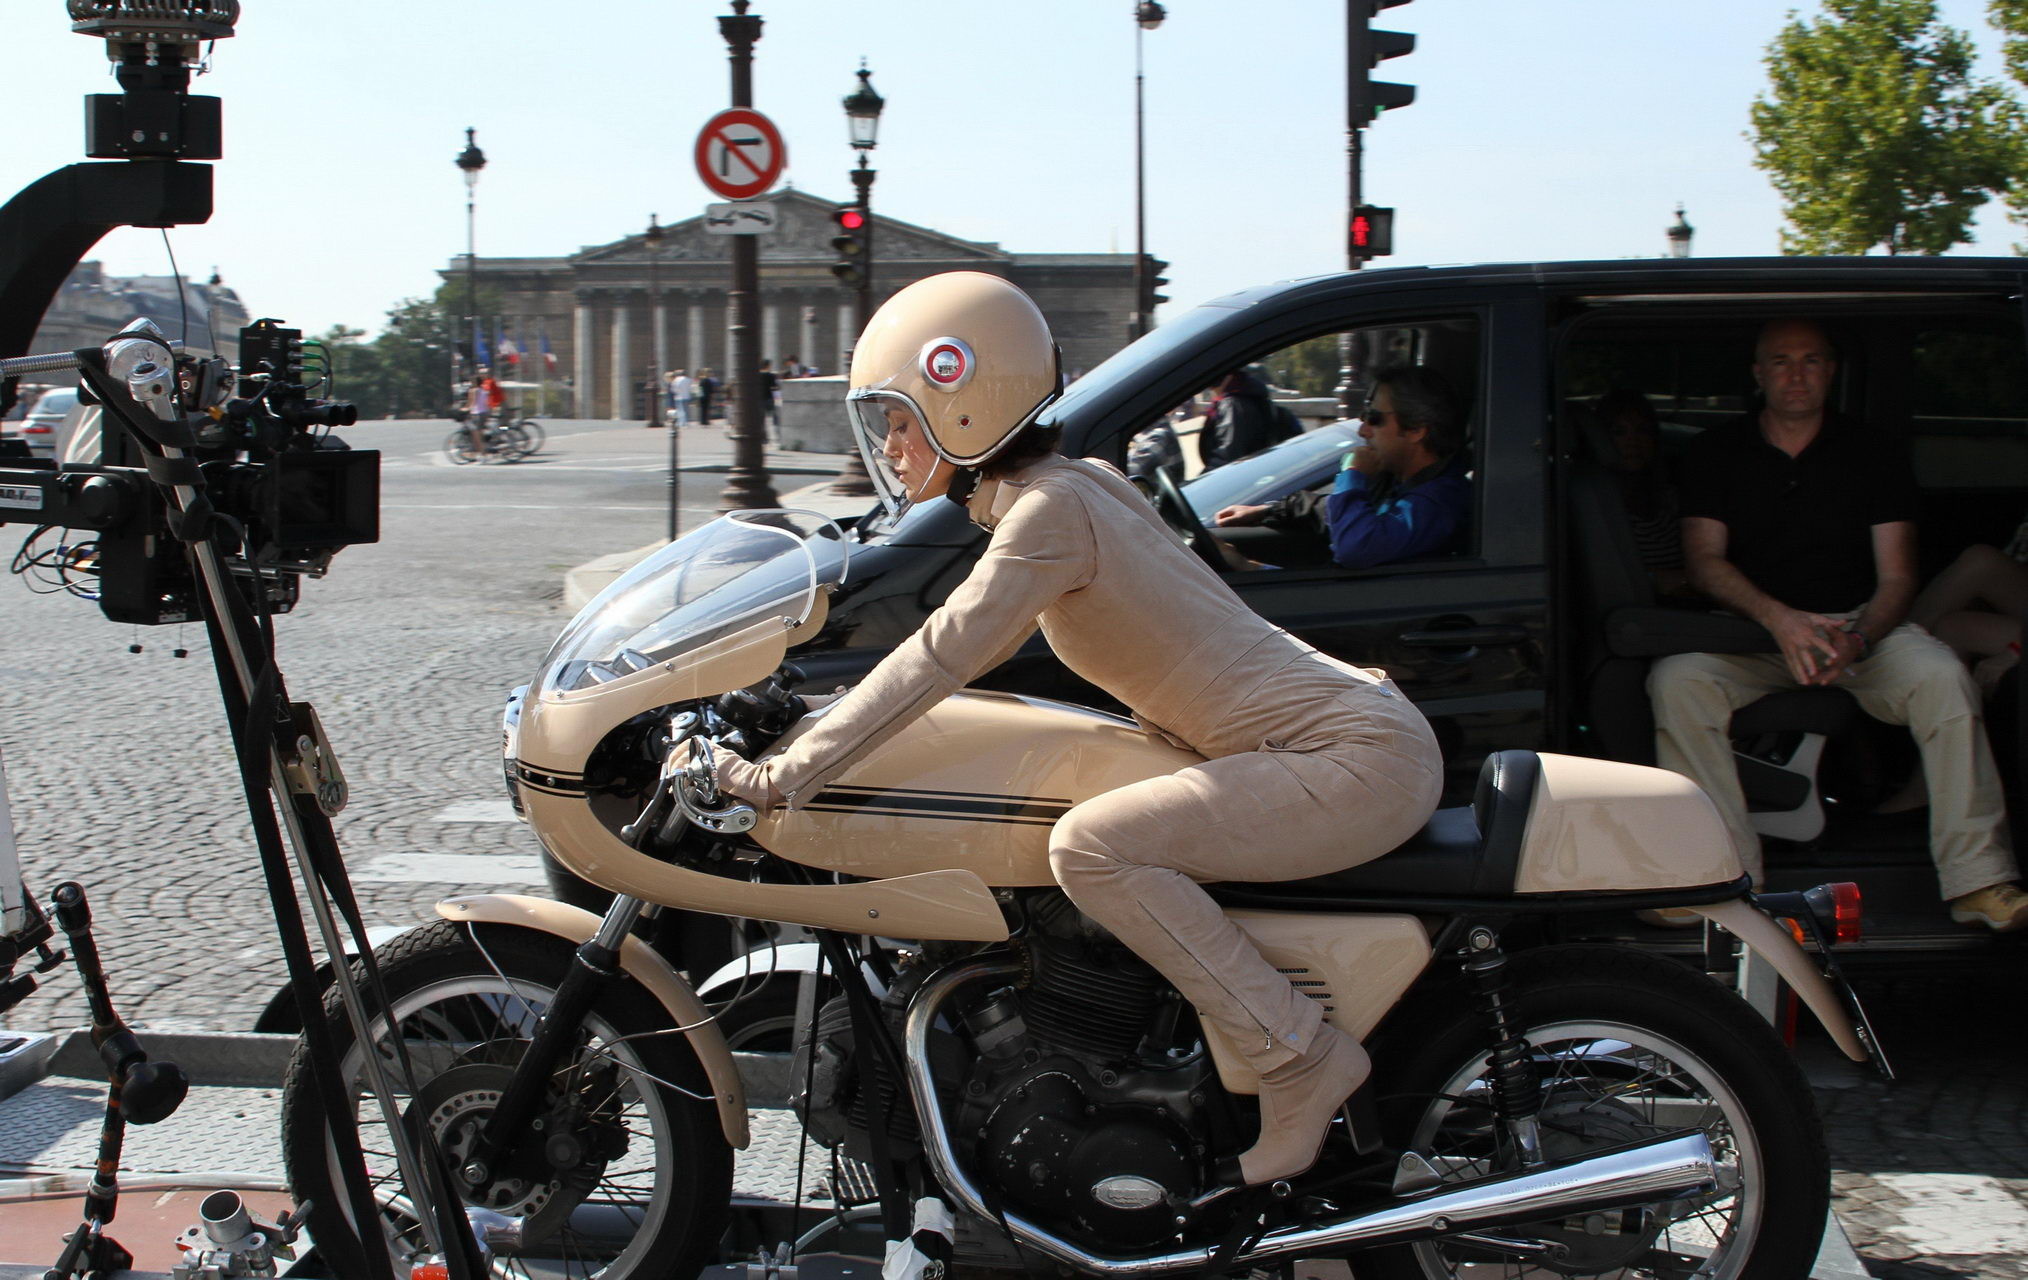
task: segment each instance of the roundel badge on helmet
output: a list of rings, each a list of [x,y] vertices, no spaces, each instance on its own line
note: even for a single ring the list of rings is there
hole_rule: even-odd
[[[935,339],[925,344],[919,356],[919,362],[922,373],[932,386],[945,391],[954,391],[966,384],[975,373],[976,357],[968,344],[957,338],[945,337]]]

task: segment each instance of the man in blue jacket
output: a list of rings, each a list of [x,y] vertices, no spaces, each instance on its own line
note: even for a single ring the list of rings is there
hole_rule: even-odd
[[[1469,521],[1472,504],[1471,482],[1464,447],[1464,414],[1460,400],[1441,376],[1422,366],[1394,366],[1378,371],[1359,432],[1363,443],[1348,453],[1329,494],[1297,493],[1268,505],[1234,505],[1217,512],[1215,523],[1221,526],[1266,524],[1284,528],[1311,528],[1328,535],[1333,561],[1344,568],[1364,568],[1456,550]]]

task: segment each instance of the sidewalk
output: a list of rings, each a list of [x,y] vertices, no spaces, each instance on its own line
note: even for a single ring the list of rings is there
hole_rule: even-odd
[[[807,510],[838,519],[863,515],[877,500],[870,492],[861,496],[841,495],[834,490],[839,475],[852,455],[779,450],[769,446],[764,461],[782,507]],[[575,612],[636,563],[668,543],[665,538],[642,547],[598,557],[565,572],[563,597],[567,608]],[[732,448],[727,428],[717,424],[681,428],[684,450],[705,455],[680,466],[681,473],[724,473],[730,471]]]

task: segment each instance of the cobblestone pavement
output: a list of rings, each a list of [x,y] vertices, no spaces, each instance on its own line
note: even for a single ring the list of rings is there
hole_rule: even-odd
[[[556,423],[544,455],[518,466],[449,468],[437,453],[447,422],[366,425],[348,433],[358,445],[385,450],[383,542],[342,552],[328,580],[306,583],[302,607],[279,623],[282,661],[293,695],[317,704],[354,788],[338,831],[370,921],[401,926],[429,918],[429,903],[450,892],[524,888],[537,851],[526,829],[501,817],[497,719],[504,692],[528,677],[563,623],[561,575],[574,564],[655,541],[666,526],[666,435],[630,425]],[[246,1030],[283,977],[201,631],[115,627],[83,601],[30,594],[18,579],[0,579],[0,724],[28,880],[45,894],[61,878],[78,878],[91,890],[118,1005],[129,1018],[164,1028]],[[1867,983],[1865,995],[1903,1080],[1885,1087],[1826,1053],[1821,1040],[1804,1042],[1833,1154],[1837,1211],[1874,1276],[1905,1280],[1963,1277],[2028,1280],[2028,1080],[2010,1030],[2018,992],[1938,979]],[[74,979],[60,975],[6,1019],[20,1030],[72,1026],[86,1016]],[[724,475],[700,471],[684,479],[685,528],[710,518]],[[692,429],[684,434],[685,462],[706,465],[726,460],[723,432]],[[836,466],[836,457],[780,458],[811,470]],[[821,477],[781,475],[781,492]]]
[[[446,893],[526,888],[497,878],[503,868],[531,881],[537,847],[525,828],[502,817],[498,714],[508,689],[527,680],[566,619],[560,600],[565,570],[598,555],[651,544],[667,529],[667,432],[620,423],[553,423],[545,452],[520,464],[451,467],[438,452],[448,421],[365,424],[344,433],[356,446],[384,450],[382,541],[340,552],[327,579],[306,582],[298,610],[278,620],[280,662],[293,697],[315,703],[351,784],[353,800],[336,824],[342,849],[357,877],[369,922],[402,926],[431,918],[429,904]],[[26,878],[43,896],[65,877],[87,886],[118,1006],[130,1020],[187,1030],[247,1030],[284,976],[202,627],[137,628],[107,623],[93,604],[60,595],[33,595],[20,578],[0,577],[0,727]],[[712,519],[729,451],[722,428],[687,428],[683,463],[721,468],[684,474],[683,528]],[[87,1020],[74,977],[59,974],[6,1019],[16,1029],[47,1029]],[[776,455],[779,491],[821,480],[836,456]],[[25,529],[0,528],[9,556]]]
[[[1946,1277],[2028,1280],[2028,1078],[2012,1016],[2020,1001],[2013,986],[1998,1000],[1990,986],[1972,978],[1862,980],[1860,991],[1899,1077],[1893,1085],[1842,1067],[1820,1067],[1830,1058],[1808,1055],[1834,1166],[1834,1205],[1854,1246],[1874,1276],[1890,1280],[1941,1280]]]

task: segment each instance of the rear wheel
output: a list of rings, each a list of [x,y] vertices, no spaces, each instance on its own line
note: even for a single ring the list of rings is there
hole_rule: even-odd
[[[493,1275],[612,1279],[695,1274],[713,1258],[726,1222],[732,1163],[700,1064],[659,1003],[629,981],[602,992],[557,1071],[526,1141],[501,1159],[499,1177],[465,1202],[524,1220],[524,1244],[496,1258]],[[388,994],[418,1081],[413,1091],[396,1087],[402,1117],[411,1131],[426,1123],[455,1170],[491,1112],[573,956],[561,939],[522,930],[481,927],[475,942],[464,926],[444,921],[401,937],[380,955]],[[311,1232],[337,1275],[359,1274],[365,1247],[387,1248],[402,1275],[423,1239],[402,1192],[385,1113],[362,1086],[362,1051],[334,997],[325,1004],[382,1221],[360,1232],[341,1194],[329,1124],[300,1048],[284,1083],[283,1150],[295,1194],[314,1203]],[[392,1068],[394,1055],[383,1018],[376,1034],[377,1051]]]
[[[526,439],[526,452],[531,454],[540,451],[546,442],[546,433],[540,422],[532,418],[523,418],[515,424]]]
[[[1586,1276],[1651,1280],[1786,1280],[1807,1274],[1820,1245],[1828,1208],[1830,1166],[1808,1086],[1772,1030],[1739,999],[1708,979],[1669,960],[1610,947],[1567,947],[1529,953],[1512,960],[1510,991],[1535,1058],[1542,1091],[1541,1129],[1544,1154],[1551,1161],[1686,1129],[1701,1130],[1710,1141],[1720,1177],[1712,1193],[1641,1208],[1483,1233],[1548,1247],[1549,1255],[1503,1252],[1480,1241],[1440,1240],[1369,1254],[1360,1273],[1406,1280],[1502,1280]],[[1387,1037],[1403,1056],[1391,1067],[1377,1046],[1393,1142],[1428,1159],[1448,1183],[1518,1169],[1508,1136],[1492,1119],[1484,1015],[1458,1007],[1450,1014]]]

